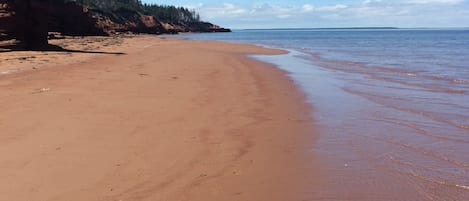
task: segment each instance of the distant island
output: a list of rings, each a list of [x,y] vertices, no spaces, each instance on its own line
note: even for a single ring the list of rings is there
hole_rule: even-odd
[[[49,33],[54,32],[65,35],[78,36],[87,36],[98,35],[103,36],[121,33],[173,34],[184,32],[230,32],[230,29],[226,29],[208,22],[201,21],[199,14],[194,11],[186,8],[166,5],[144,4],[139,0],[0,0],[0,40],[15,40],[27,47],[46,45]]]

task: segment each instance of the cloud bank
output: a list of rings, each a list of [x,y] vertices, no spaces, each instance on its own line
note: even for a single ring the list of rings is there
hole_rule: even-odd
[[[185,5],[184,6],[196,9],[201,15],[203,19],[234,28],[293,28],[316,27],[339,27],[382,26],[405,27],[469,27],[469,3],[465,0],[365,0],[352,3],[314,4],[315,0],[301,5],[284,5],[267,3],[263,4],[216,3]]]

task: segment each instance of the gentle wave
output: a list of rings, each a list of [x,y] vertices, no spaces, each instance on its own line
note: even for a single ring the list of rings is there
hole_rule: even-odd
[[[326,165],[325,181],[314,193],[314,200],[358,200],[362,201],[391,200],[469,200],[469,83],[469,30],[376,30],[362,31],[304,30],[300,31],[290,30],[279,31],[265,30],[253,30],[221,34],[191,35],[195,38],[223,40],[258,44],[271,47],[293,49],[294,54],[263,57],[265,61],[270,62],[289,72],[291,76],[305,92],[315,108],[314,117],[321,128],[320,136],[313,149]]]
[[[343,90],[347,92],[361,96],[366,98],[371,101],[381,104],[393,109],[414,114],[416,115],[423,116],[431,120],[453,126],[453,127],[462,129],[467,130],[469,129],[468,125],[458,123],[445,118],[440,116],[436,113],[432,112],[428,112],[424,110],[419,110],[407,107],[402,106],[397,104],[390,104],[387,102],[382,100],[403,100],[402,98],[392,97],[381,96],[377,94],[369,93],[348,88],[343,87]],[[469,116],[464,116],[466,117],[459,117],[469,120]]]
[[[393,68],[389,68],[381,66],[370,66],[363,62],[358,62],[335,60],[325,58],[321,57],[319,53],[310,53],[313,59],[318,62],[319,66],[335,70],[344,71],[342,72],[361,74],[370,76],[372,78],[379,80],[393,82],[405,85],[427,89],[431,91],[438,92],[446,93],[463,94],[468,91],[465,89],[457,89],[443,86],[440,84],[438,85],[434,83],[428,84],[422,84],[425,79],[437,80],[444,81],[448,84],[460,85],[469,84],[469,80],[462,80],[456,79],[449,77],[443,77],[423,75],[419,72]],[[410,77],[419,78],[421,79],[411,81],[401,77]],[[388,77],[392,75],[395,77]]]

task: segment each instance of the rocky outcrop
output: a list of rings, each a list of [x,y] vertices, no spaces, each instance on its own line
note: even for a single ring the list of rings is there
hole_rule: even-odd
[[[107,33],[111,34],[121,32],[143,33],[152,34],[174,34],[184,32],[230,32],[231,30],[222,28],[216,25],[206,22],[175,23],[157,20],[152,16],[142,14],[134,11],[124,9],[120,9],[111,13],[104,13],[97,10],[89,10],[86,14],[96,20],[95,26]]]
[[[1,41],[8,40],[12,39],[12,31],[14,28],[14,24],[15,26],[14,20],[10,11],[8,8],[8,5],[5,3],[0,3],[0,39]]]
[[[168,33],[195,32],[229,32],[232,30],[228,29],[222,28],[216,25],[206,22],[194,22],[190,24],[186,25],[181,25],[173,24],[165,22],[160,22]]]
[[[2,14],[0,17],[0,30],[2,30],[1,35],[3,39],[16,39],[23,46],[30,48],[47,45],[48,30],[47,19],[48,18],[46,10],[49,4],[48,0],[2,0],[0,7]]]
[[[106,12],[98,9],[90,9],[86,6],[80,5],[73,1],[54,1],[51,3],[47,0],[0,0],[0,40],[16,39],[30,43],[47,43],[47,32],[58,32],[64,35],[82,36],[93,35],[108,35],[125,32],[137,33],[158,34],[188,32],[229,32],[229,29],[225,29],[207,22],[198,22],[200,21],[174,23],[158,20],[154,16],[146,15],[133,10],[122,8],[115,10]],[[28,1],[28,4],[23,3]]]
[[[96,26],[100,19],[91,16],[89,10],[85,7],[76,4],[72,2],[67,3],[55,4],[50,6],[48,11],[49,15],[48,24],[49,31],[55,32],[59,32],[65,35],[79,36],[98,35],[109,35],[102,27]]]
[[[98,10],[89,10],[86,14],[96,20],[96,23],[94,23],[94,26],[100,29],[104,32],[108,34],[113,34],[123,32],[139,33],[156,34],[160,34],[168,32],[161,24],[159,21],[155,20],[153,16],[149,16],[133,11],[124,9],[120,9],[114,13],[104,13]]]

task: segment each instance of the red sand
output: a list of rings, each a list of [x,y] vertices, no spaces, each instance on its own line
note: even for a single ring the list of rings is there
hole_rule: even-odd
[[[283,201],[308,200],[311,195],[308,191],[319,183],[319,167],[310,149],[316,137],[310,115],[311,109],[304,101],[304,97],[282,71],[263,63],[245,58],[246,53],[274,54],[283,52],[253,46],[213,42],[192,41],[146,37],[137,37],[114,51],[125,51],[125,55],[106,55],[94,56],[79,63],[59,57],[56,65],[23,72],[0,76],[0,201],[48,201],[88,201],[187,200],[194,201],[221,200]],[[68,63],[60,65],[61,60]]]

